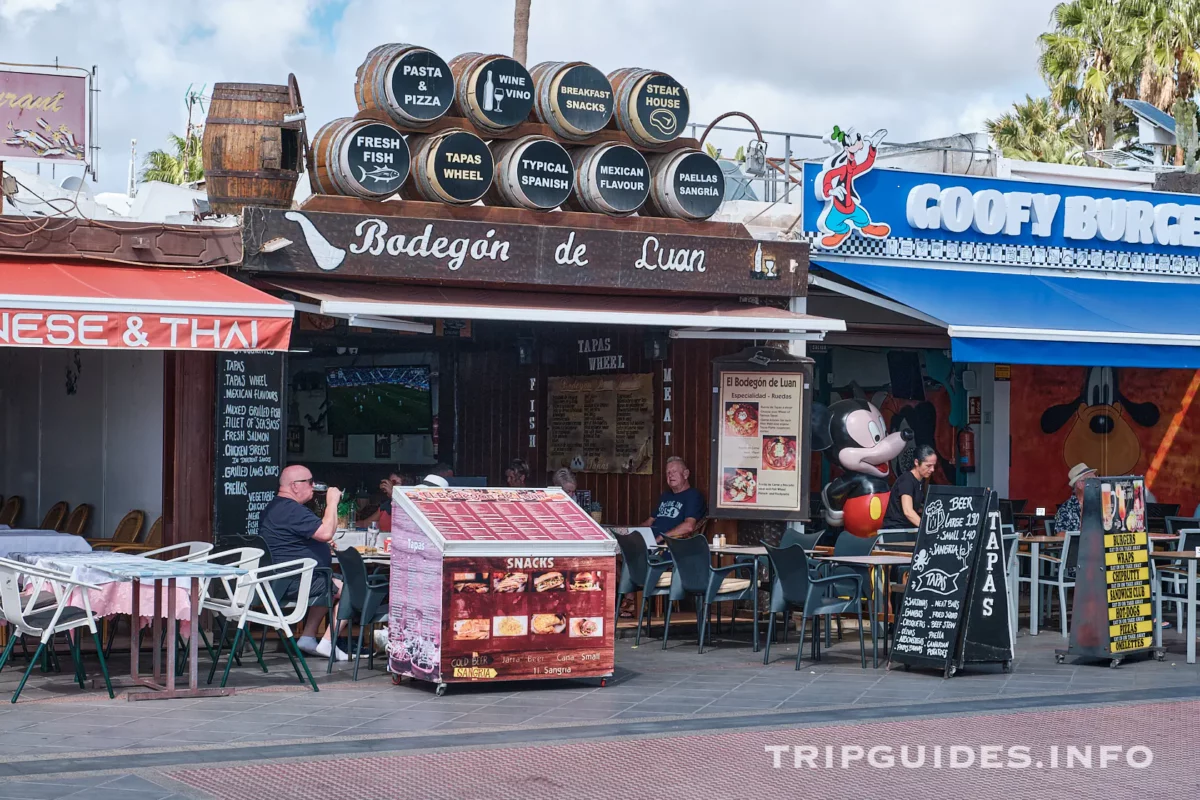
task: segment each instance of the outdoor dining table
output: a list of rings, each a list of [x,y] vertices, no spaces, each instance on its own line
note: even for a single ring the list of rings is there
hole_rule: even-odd
[[[0,557],[9,558],[18,553],[25,552],[63,552],[86,553],[92,551],[92,547],[84,537],[42,529],[17,529],[10,528],[0,530]]]
[[[1149,553],[1152,559],[1160,561],[1183,561],[1186,565],[1187,596],[1185,601],[1186,607],[1186,663],[1191,664],[1196,663],[1196,624],[1197,602],[1197,563],[1200,557],[1195,550],[1187,551],[1158,551]],[[1160,582],[1155,578],[1154,582],[1155,612],[1155,619],[1158,623],[1154,625],[1155,635],[1154,642],[1156,647],[1162,647],[1162,598]]]
[[[872,639],[873,667],[878,669],[879,663],[877,624],[877,616],[882,605],[883,611],[884,657],[888,655],[888,644],[890,611],[889,600],[890,573],[893,567],[911,565],[913,556],[896,554],[872,554],[853,556],[817,556],[814,560],[866,567],[871,570],[872,584],[870,607],[872,626]]]

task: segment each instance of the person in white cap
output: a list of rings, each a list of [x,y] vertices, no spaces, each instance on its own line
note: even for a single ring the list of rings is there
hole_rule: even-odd
[[[1085,463],[1078,463],[1068,471],[1068,484],[1074,489],[1071,497],[1059,506],[1055,515],[1054,528],[1056,533],[1063,533],[1069,531],[1079,531],[1081,527],[1081,508],[1085,479],[1096,476],[1096,470],[1089,468]]]
[[[453,477],[453,471],[448,465],[440,463],[435,465],[431,471],[416,485],[426,487],[449,488],[448,478]]]

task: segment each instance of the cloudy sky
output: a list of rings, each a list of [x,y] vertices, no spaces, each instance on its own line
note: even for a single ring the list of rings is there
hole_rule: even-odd
[[[908,141],[971,131],[1027,93],[1044,92],[1035,68],[1036,36],[1047,27],[1053,0],[532,0],[529,65],[545,60],[586,60],[606,71],[629,65],[669,71],[690,90],[694,120],[705,122],[728,109],[746,111],[767,129],[820,134],[833,125],[888,129],[890,141]],[[0,49],[4,61],[98,66],[99,89],[100,190],[121,190],[128,171],[130,138],[137,138],[139,152],[164,145],[167,133],[185,129],[185,91],[224,81],[285,84],[288,72],[296,73],[308,112],[310,136],[324,121],[354,113],[353,73],[371,47],[385,42],[411,42],[433,48],[446,59],[465,51],[511,52],[512,0],[0,0]],[[782,147],[772,144],[771,155],[782,155]]]

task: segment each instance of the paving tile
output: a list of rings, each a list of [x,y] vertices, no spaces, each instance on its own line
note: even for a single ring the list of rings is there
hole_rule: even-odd
[[[81,787],[59,784],[27,782],[6,782],[0,783],[0,797],[4,800],[57,800],[79,792]]]

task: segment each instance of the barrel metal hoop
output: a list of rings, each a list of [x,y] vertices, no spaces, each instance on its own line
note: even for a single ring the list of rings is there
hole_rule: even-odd
[[[268,119],[231,118],[221,117],[208,117],[205,124],[222,124],[284,128],[287,129],[300,130],[301,126],[300,122],[285,122],[281,120]]]
[[[278,180],[298,180],[299,172],[292,170],[209,170],[205,172],[205,177],[251,178],[260,178]]]
[[[210,204],[227,204],[247,206],[277,207],[290,208],[293,200],[289,198],[285,201],[274,201],[269,198],[265,198],[258,196],[253,197],[243,196],[211,196],[207,197]]]

